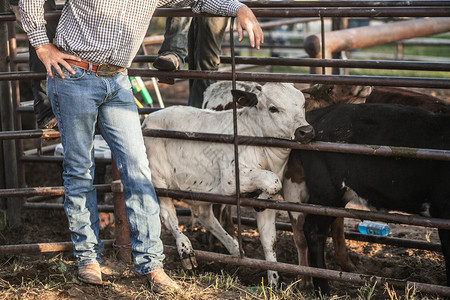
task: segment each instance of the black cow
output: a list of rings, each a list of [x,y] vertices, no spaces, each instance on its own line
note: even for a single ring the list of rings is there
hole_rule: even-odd
[[[374,207],[402,211],[414,214],[422,213],[425,207],[429,207],[429,212],[432,217],[450,219],[450,162],[446,161],[345,154],[341,153],[294,150],[291,154],[291,159],[296,159],[303,166],[306,183],[309,193],[309,203],[337,207],[345,207],[344,193],[350,188]],[[344,104],[312,111],[307,114],[307,120],[315,129],[317,141],[352,143],[356,144],[385,145],[450,150],[450,116],[434,114],[418,108],[397,105],[381,104]],[[314,215],[307,215],[303,229],[307,238],[310,266],[325,268],[324,251],[326,237],[334,217]],[[438,229],[446,265],[447,283],[450,287],[450,230]],[[315,278],[314,283],[315,287],[325,293],[329,292],[328,280]]]

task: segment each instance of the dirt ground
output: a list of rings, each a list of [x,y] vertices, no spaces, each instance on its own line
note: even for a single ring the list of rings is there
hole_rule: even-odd
[[[17,254],[0,256],[0,299],[156,299],[155,295],[148,291],[148,286],[143,279],[135,275],[130,264],[118,260],[115,250],[107,248],[103,255],[102,271],[105,283],[102,287],[89,286],[76,280],[76,269],[71,252],[36,254]],[[441,252],[412,249],[386,245],[347,240],[350,257],[356,268],[353,272],[358,273],[440,285],[446,285],[444,260]],[[266,271],[220,264],[199,262],[199,269],[195,273],[183,271],[176,255],[167,255],[165,267],[189,293],[178,299],[289,299],[281,294],[267,295],[255,292],[265,278]],[[20,228],[0,230],[0,245],[10,245],[70,241],[65,215],[59,210],[28,210],[23,213],[23,224]],[[56,164],[45,164],[27,163],[26,180],[29,186],[62,186],[60,165]],[[330,281],[332,292],[330,299],[395,299],[383,288],[379,288],[373,297],[361,296],[363,290],[369,288],[343,282]],[[428,228],[390,224],[391,236],[395,237],[439,243],[437,230]],[[198,225],[192,226],[191,217],[180,217],[180,223],[196,249],[226,253],[224,247],[216,246],[210,249],[207,232]],[[276,247],[278,261],[297,265],[297,256],[291,232],[278,231]],[[256,229],[243,226],[243,247],[247,257],[263,259],[263,254]],[[186,82],[179,85],[160,87],[167,104],[184,104]],[[332,243],[329,238],[326,256],[328,268],[336,270],[341,268],[334,263]],[[420,294],[407,298],[402,290],[396,289],[398,299],[444,299],[432,295]],[[101,232],[101,239],[114,239],[114,223],[106,226]],[[287,287],[298,280],[295,275],[281,274],[282,281]],[[162,237],[164,244],[175,246],[174,239],[164,227]],[[358,220],[346,220],[346,231],[354,230],[354,223]],[[437,95],[450,101],[450,94],[446,91],[435,91]],[[278,221],[289,222],[286,213],[278,213]],[[217,280],[225,274],[231,282],[227,285]],[[303,292],[304,299],[311,299],[315,297],[309,292]],[[251,209],[244,212],[244,216],[255,216]]]

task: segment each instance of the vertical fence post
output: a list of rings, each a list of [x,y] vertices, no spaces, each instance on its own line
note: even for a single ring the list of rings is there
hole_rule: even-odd
[[[332,31],[347,29],[348,25],[348,19],[346,18],[332,18]],[[348,69],[343,68],[333,67],[331,73],[331,74],[338,75],[348,75]],[[343,56],[344,51],[340,51],[338,52],[334,52],[330,55],[332,55],[331,59],[344,59],[344,54]]]
[[[10,72],[18,72],[18,65],[15,60],[17,57],[17,46],[15,26],[16,22],[8,22],[8,29],[9,51],[9,56]],[[14,130],[22,130],[22,119],[21,114],[17,112],[17,108],[20,107],[20,96],[19,81],[11,81],[12,94],[12,98],[13,108],[15,112],[14,126]],[[24,187],[26,185],[25,180],[25,172],[24,165],[20,158],[23,154],[24,148],[22,139],[18,139],[16,142],[17,164],[17,173],[18,183],[20,187]]]
[[[115,242],[114,246],[117,248],[117,252],[119,260],[126,262],[131,262],[131,247],[129,235],[129,230],[128,221],[125,212],[125,204],[123,196],[123,190],[122,186],[120,182],[120,178],[116,164],[113,159],[112,167],[113,177],[112,192],[113,190],[114,211],[115,233]]]
[[[17,163],[17,156],[15,142],[14,140],[5,140],[3,143],[3,169],[6,188],[18,188]],[[1,131],[10,131],[14,130],[14,118],[15,114],[13,100],[11,96],[11,83],[8,81],[0,81],[0,97]],[[7,22],[0,22],[0,72],[9,72],[8,33]],[[21,199],[15,198],[7,198],[7,222],[10,227],[14,227],[20,225],[21,209],[23,203]],[[9,5],[7,0],[0,0],[0,12],[7,12]]]

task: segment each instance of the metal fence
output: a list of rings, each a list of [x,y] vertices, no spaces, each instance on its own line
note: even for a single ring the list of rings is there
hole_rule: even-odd
[[[39,155],[24,155],[22,139],[58,137],[59,133],[53,130],[21,130],[20,114],[27,110],[20,107],[18,80],[43,79],[46,74],[18,71],[16,64],[27,61],[16,56],[16,46],[14,26],[15,17],[2,5],[0,12],[0,87],[1,129],[0,135],[1,147],[0,200],[6,199],[2,206],[7,209],[10,225],[18,224],[22,208],[61,209],[61,205],[45,203],[25,203],[24,197],[64,195],[63,187],[25,188],[23,164],[30,162],[60,162],[61,158]],[[236,57],[236,64],[299,66],[318,67],[325,73],[325,67],[411,70],[450,71],[450,64],[437,62],[383,61],[328,59],[323,53],[329,39],[334,43],[330,33],[325,34],[323,27],[323,18],[366,17],[370,18],[415,17],[441,18],[439,23],[450,21],[450,3],[446,1],[291,1],[285,2],[259,1],[245,3],[251,7],[257,17],[286,18],[314,18],[321,21],[323,31],[314,37],[314,43],[320,51],[320,58],[302,58],[298,59],[278,58]],[[235,79],[241,81],[350,84],[387,86],[420,87],[450,89],[450,79],[373,76],[362,76],[247,72],[236,74]],[[450,229],[450,220],[399,215],[281,202],[269,202],[257,199],[241,198],[239,205],[318,214],[366,219],[431,227]],[[305,145],[283,140],[251,137],[237,137],[238,144],[278,147],[287,147],[312,151],[328,151],[389,156],[397,155],[425,159],[450,160],[450,151],[430,149],[407,149],[399,152],[389,146],[373,147],[366,145],[347,145],[317,142]],[[329,279],[362,283],[367,279],[364,275],[268,262],[246,258],[232,258],[225,255],[196,251],[199,259],[214,261],[291,273],[311,275]],[[171,77],[189,79],[206,78],[220,80],[232,80],[232,72],[215,72],[185,71],[165,72],[148,69],[133,68],[128,71],[131,76],[154,77]],[[233,136],[151,130],[144,132],[144,135],[214,142],[233,143]],[[158,189],[157,195],[235,205],[236,198],[217,195]],[[71,243],[0,246],[0,254],[71,250]],[[450,288],[414,282],[396,281],[402,286],[413,286],[422,291],[450,297]],[[185,9],[158,9],[154,16],[195,16]],[[115,191],[115,207],[117,211],[121,203],[120,192],[107,183],[95,187],[101,192]],[[115,242],[120,245],[126,244],[128,230],[119,227]],[[137,56],[134,62],[152,62],[156,56]],[[426,28],[427,35],[449,30],[441,25],[440,29]],[[222,56],[221,63],[231,63],[231,57]],[[60,12],[48,14],[47,18],[59,18]],[[112,206],[99,206],[100,210],[112,211]],[[413,248],[418,243],[398,242]],[[154,109],[141,109],[140,113],[149,113]],[[432,27],[432,22],[426,22],[421,27]],[[391,280],[377,277],[379,283]],[[112,246],[114,241],[106,241],[105,246]],[[168,246],[166,252],[174,252]],[[404,38],[400,34],[397,39]]]

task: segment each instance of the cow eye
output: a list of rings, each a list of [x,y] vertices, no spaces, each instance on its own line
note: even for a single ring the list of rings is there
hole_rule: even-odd
[[[275,113],[279,112],[278,108],[274,106],[271,106],[269,109],[269,110],[271,113]]]
[[[333,91],[333,87],[331,87],[327,90],[327,94],[331,94]]]

